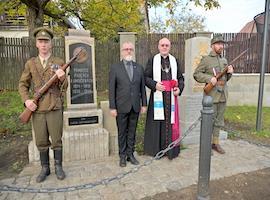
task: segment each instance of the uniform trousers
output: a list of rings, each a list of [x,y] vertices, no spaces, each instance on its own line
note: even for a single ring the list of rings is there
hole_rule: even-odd
[[[34,112],[32,116],[33,128],[34,128],[36,144],[37,147],[40,152],[46,151],[50,147],[54,150],[58,150],[62,149],[62,144],[63,124],[63,114],[61,109],[57,110],[55,110],[47,112],[42,113]],[[51,137],[51,141],[49,140],[49,136]]]
[[[214,116],[214,123],[213,132],[212,143],[215,144],[219,144],[219,136],[220,128],[223,127],[224,127],[224,114],[226,106],[226,102],[218,102],[220,103],[215,103],[213,104]]]

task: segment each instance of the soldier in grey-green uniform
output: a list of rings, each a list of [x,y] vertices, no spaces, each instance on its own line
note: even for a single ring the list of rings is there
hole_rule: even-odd
[[[25,106],[33,112],[32,119],[35,135],[36,145],[40,153],[40,158],[42,169],[36,180],[38,182],[43,182],[50,173],[49,160],[49,146],[54,150],[55,168],[55,172],[58,179],[62,180],[65,178],[65,174],[62,168],[62,143],[63,121],[62,106],[63,108],[63,100],[62,96],[67,87],[67,81],[65,73],[60,67],[64,64],[63,60],[57,57],[53,57],[51,52],[53,33],[49,28],[40,27],[33,32],[36,39],[36,46],[38,50],[38,56],[29,59],[26,63],[19,82],[19,92]],[[35,104],[31,98],[31,93],[30,89],[32,84],[35,91],[36,91],[44,85],[55,73],[58,77],[58,81],[54,83],[52,87],[43,95],[39,101],[38,105]],[[49,139],[51,136],[51,142]]]
[[[227,60],[221,55],[224,48],[225,42],[221,34],[216,34],[211,41],[211,51],[208,56],[204,56],[198,66],[195,70],[193,76],[196,81],[202,83],[211,83],[215,86],[212,90],[208,95],[212,96],[213,100],[214,116],[214,123],[212,141],[212,149],[217,151],[219,153],[223,154],[225,153],[224,149],[220,147],[219,140],[219,135],[220,129],[224,124],[224,114],[226,106],[226,102],[228,98],[228,93],[227,82],[231,78],[233,71],[233,67],[230,65],[226,74],[217,80],[215,76],[219,73],[221,73],[228,64]]]

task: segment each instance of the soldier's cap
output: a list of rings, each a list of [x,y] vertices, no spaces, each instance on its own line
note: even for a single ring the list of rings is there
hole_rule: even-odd
[[[211,40],[211,45],[213,45],[214,43],[223,42],[221,43],[226,43],[226,41],[224,40],[222,35],[220,34],[216,34],[216,36],[215,34]]]
[[[53,38],[53,34],[52,30],[48,29],[50,28],[42,27],[38,27],[40,28],[36,28],[34,31],[34,36],[36,39],[51,40]]]

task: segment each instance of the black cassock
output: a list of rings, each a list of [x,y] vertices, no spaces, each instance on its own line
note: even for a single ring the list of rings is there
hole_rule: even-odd
[[[153,94],[156,90],[155,87],[157,82],[153,80],[153,58],[149,59],[144,73],[146,86],[151,90],[147,113],[145,130],[144,141],[144,153],[148,155],[154,156],[161,150],[165,149],[172,141],[172,137],[171,114],[171,92],[163,91],[163,99],[165,120],[154,120]],[[161,80],[172,80],[171,68],[170,67],[169,58],[168,56],[165,58],[161,57],[161,67],[162,65],[161,74]],[[180,95],[184,88],[184,78],[180,69],[178,62],[177,63],[177,72],[178,86],[180,90]],[[167,154],[168,158],[171,159],[177,157],[180,152],[180,147],[176,146],[171,150]]]

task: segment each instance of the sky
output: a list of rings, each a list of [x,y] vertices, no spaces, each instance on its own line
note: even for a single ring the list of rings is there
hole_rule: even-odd
[[[190,6],[193,12],[206,18],[205,22],[207,31],[223,33],[235,32],[239,32],[245,25],[247,23],[252,20],[254,16],[262,12],[264,12],[265,8],[265,0],[219,0],[220,8],[209,11],[205,11],[203,8],[199,8],[194,6]],[[159,14],[165,13],[164,9],[156,10],[154,9],[150,9],[150,18],[156,14],[154,13],[161,13]]]

